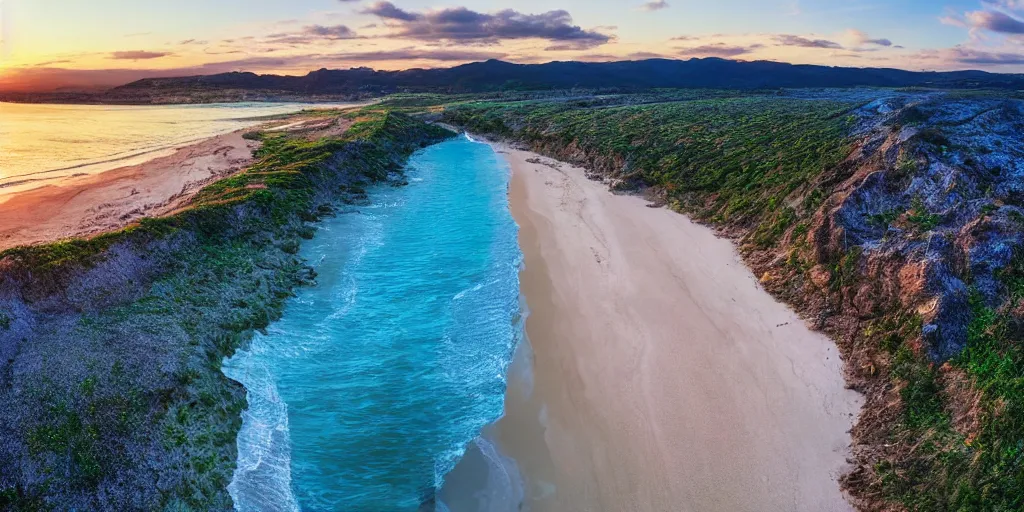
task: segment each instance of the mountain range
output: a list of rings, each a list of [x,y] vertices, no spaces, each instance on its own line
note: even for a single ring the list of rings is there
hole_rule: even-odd
[[[101,103],[185,103],[240,100],[349,99],[370,97],[399,92],[470,93],[480,92],[579,89],[611,91],[634,91],[661,88],[755,89],[825,87],[914,87],[960,89],[1024,89],[1024,75],[991,73],[980,71],[920,72],[888,68],[856,68],[804,65],[767,61],[736,61],[717,58],[696,58],[688,60],[657,59],[597,63],[569,61],[540,64],[518,64],[495,60],[466,64],[450,68],[379,71],[368,68],[341,70],[320,69],[301,76],[263,75],[247,72],[236,72],[199,76],[143,79],[94,95],[74,94],[73,100]],[[46,100],[37,95],[30,98],[0,98],[18,101]],[[61,95],[53,95],[52,101],[61,101]]]

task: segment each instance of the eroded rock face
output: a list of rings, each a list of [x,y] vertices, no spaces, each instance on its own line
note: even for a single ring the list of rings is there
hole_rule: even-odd
[[[768,99],[761,96],[727,109],[711,110],[660,131],[629,123],[642,112],[630,110],[632,118],[601,113],[606,106],[624,104],[622,97],[583,98],[570,114],[537,114],[535,107],[458,107],[444,113],[451,122],[474,123],[484,132],[500,128],[499,136],[514,139],[534,151],[587,168],[589,177],[604,180],[613,191],[641,190],[657,205],[668,205],[739,239],[746,260],[766,288],[814,320],[814,325],[854,344],[867,324],[897,317],[906,325],[921,323],[919,346],[936,362],[951,358],[964,348],[973,305],[980,299],[995,308],[1002,292],[998,273],[1014,259],[1024,224],[1024,101],[987,92],[806,89],[779,92]],[[757,154],[757,162],[772,161],[786,167],[755,170],[742,159],[717,158],[751,150],[736,141],[765,137],[772,124],[744,124],[744,116],[766,115],[776,98],[782,103],[823,102],[843,107],[836,110],[799,108],[772,113],[798,112],[807,119],[841,119],[843,144],[829,149],[847,153],[812,170],[800,170],[808,157],[797,148],[802,140],[812,140],[821,148],[830,143],[821,126],[772,154]],[[787,184],[743,174],[772,175],[782,169],[807,181]],[[672,108],[672,98],[643,110],[685,116],[686,110]],[[654,142],[674,147],[655,160],[645,159]],[[703,145],[693,135],[705,130],[704,121],[714,124],[714,136]],[[749,216],[743,211],[757,200],[770,205]],[[601,130],[610,119],[622,124],[617,130]],[[803,124],[785,124],[786,133],[801,131]],[[670,123],[672,116],[653,116],[645,118]],[[785,158],[803,154],[800,164]]]
[[[878,285],[857,291],[853,303],[860,310],[892,299],[920,316],[926,349],[935,360],[945,360],[960,352],[966,346],[971,294],[976,294],[993,306],[1001,289],[996,273],[1010,263],[1020,245],[1024,214],[1017,205],[1024,199],[1024,102],[1013,99],[959,97],[945,94],[901,96],[878,100],[856,110],[857,131],[863,142],[850,158],[858,168],[834,193],[814,218],[808,238],[812,259],[822,264],[857,246],[863,251],[862,273]]]
[[[549,109],[526,124],[531,109],[510,107],[457,110],[450,117],[488,128],[499,118],[509,128],[499,133],[549,156],[579,164],[614,188],[647,187],[646,196],[718,229],[721,234],[735,238],[761,286],[800,312],[812,326],[833,336],[842,354],[848,385],[863,394],[866,403],[853,431],[852,470],[842,479],[856,506],[866,510],[901,509],[891,494],[915,487],[910,495],[931,509],[951,503],[946,488],[928,499],[928,487],[947,486],[958,463],[940,461],[945,454],[960,454],[971,445],[951,437],[939,441],[932,424],[908,425],[907,405],[944,406],[952,428],[971,441],[991,418],[991,402],[984,407],[976,376],[964,371],[954,359],[969,342],[968,325],[987,316],[998,316],[999,336],[1019,341],[1024,331],[1024,309],[1009,292],[1024,275],[1024,254],[1020,254],[1024,224],[1024,101],[984,92],[913,92],[878,89],[777,91],[770,101],[760,97],[730,111],[715,134],[716,140],[752,138],[763,141],[779,130],[741,122],[748,114],[770,116],[774,98],[793,106],[794,100],[835,102],[840,108],[815,110],[799,105],[800,123],[785,125],[785,131],[805,135],[765,153],[696,144],[689,132],[699,132],[710,114],[662,131],[672,136],[656,140],[675,146],[656,161],[643,158],[652,144],[639,145],[632,135],[654,131],[620,118],[621,129],[598,133],[602,120],[616,119],[585,102],[569,116],[552,116]],[[839,120],[839,146],[803,130],[808,120],[820,119]],[[809,160],[799,146],[803,141],[836,152],[827,160],[816,160],[800,171]],[[912,383],[938,387],[941,400],[918,397]],[[797,154],[786,166],[758,171],[755,163],[777,163]],[[988,459],[991,442],[973,453],[974,461]],[[745,215],[743,210],[758,201],[766,201],[755,215]],[[921,449],[923,440],[950,446]],[[716,157],[740,153],[747,159],[728,160]],[[679,115],[686,110],[652,106]],[[979,316],[981,305],[995,310]],[[989,472],[970,477],[988,480]]]

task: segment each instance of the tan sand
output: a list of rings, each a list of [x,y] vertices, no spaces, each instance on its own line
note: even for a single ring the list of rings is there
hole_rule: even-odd
[[[20,245],[34,244],[72,237],[86,236],[117,229],[145,217],[165,214],[180,206],[194,195],[202,186],[243,169],[252,162],[252,153],[258,143],[242,138],[242,130],[209,139],[177,149],[171,154],[139,164],[100,173],[61,179],[58,183],[0,196],[0,250]]]
[[[166,215],[182,207],[205,185],[243,170],[253,162],[253,153],[260,143],[243,138],[243,134],[258,128],[267,131],[288,131],[302,134],[311,139],[342,135],[353,122],[342,117],[324,117],[297,113],[261,125],[217,136],[171,150],[156,152],[151,160],[106,171],[69,176],[29,176],[22,180],[0,183],[0,251],[17,246],[43,243],[70,238],[90,236],[122,228],[145,217]],[[359,107],[373,102],[344,104],[337,107]]]
[[[845,388],[837,349],[827,336],[811,331],[797,315],[762,290],[729,241],[665,208],[649,208],[642,198],[610,194],[603,184],[586,179],[582,170],[543,159],[549,166],[527,162],[538,155],[497,145],[513,169],[510,200],[525,258],[521,287],[531,311],[526,327],[533,351],[533,390],[512,372],[505,416],[494,428],[500,450],[517,461],[527,482],[526,509],[536,511],[815,511],[851,511],[836,481],[845,468],[852,424],[860,403],[859,395]]]

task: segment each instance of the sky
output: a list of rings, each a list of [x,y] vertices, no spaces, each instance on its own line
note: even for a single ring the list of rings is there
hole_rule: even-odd
[[[175,76],[237,71],[299,75],[315,69],[444,67],[493,58],[522,63],[574,60],[593,61],[707,57],[864,67],[892,67],[915,70],[981,69],[1000,72],[1024,72],[1024,0],[389,0],[179,0],[171,2],[128,0],[0,0],[0,90],[46,90],[58,88],[107,87],[150,76]]]

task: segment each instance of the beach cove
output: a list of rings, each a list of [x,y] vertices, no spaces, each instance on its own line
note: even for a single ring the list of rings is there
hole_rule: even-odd
[[[629,510],[644,511],[851,511],[837,483],[846,466],[851,428],[859,408],[860,396],[845,387],[839,353],[830,338],[810,330],[801,318],[762,289],[730,241],[666,208],[650,208],[642,197],[612,194],[604,184],[587,179],[585,171],[505,144],[493,144],[512,169],[509,198],[524,257],[520,287],[529,309],[526,327],[527,339],[510,371],[505,417],[486,431],[504,454],[515,460],[525,479],[525,511]],[[480,510],[508,510],[499,504],[487,505],[489,493],[478,488],[473,506]],[[481,468],[457,467],[452,486],[462,485]],[[476,486],[488,480],[476,476]]]

